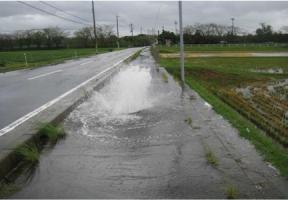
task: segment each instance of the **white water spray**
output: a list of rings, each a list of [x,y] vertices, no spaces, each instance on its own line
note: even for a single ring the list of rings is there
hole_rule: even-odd
[[[147,108],[151,107],[152,104],[151,99],[149,96],[149,87],[151,84],[151,77],[150,70],[146,68],[141,68],[138,66],[132,66],[125,70],[121,71],[118,75],[113,78],[111,82],[101,93],[106,103],[107,108],[114,114],[118,115],[121,114],[125,114],[134,113]]]
[[[102,132],[104,134],[108,132],[114,131],[117,126],[120,126],[126,123],[134,123],[142,118],[135,113],[149,108],[153,106],[153,99],[149,89],[150,89],[152,79],[149,68],[145,68],[135,65],[121,70],[105,87],[98,92],[95,92],[91,98],[86,102],[79,106],[76,110],[71,113],[70,118],[74,121],[79,121],[82,125],[82,134],[95,137],[95,136],[100,137]]]

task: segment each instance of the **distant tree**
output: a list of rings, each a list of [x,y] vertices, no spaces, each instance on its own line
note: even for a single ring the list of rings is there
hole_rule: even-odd
[[[172,44],[176,44],[178,42],[178,38],[175,34],[174,32],[171,32],[163,30],[161,34],[160,34],[158,38],[158,42],[161,44],[166,44],[166,40],[170,40]]]
[[[260,36],[265,35],[272,35],[273,33],[272,27],[271,25],[267,25],[264,23],[259,24],[261,25],[261,27],[257,29],[256,30],[256,34]]]
[[[36,45],[38,49],[42,47],[40,46],[45,43],[45,33],[44,35],[43,31],[35,31],[37,32],[33,32],[31,36],[32,40],[32,43]]]
[[[46,42],[47,47],[49,48],[53,46],[53,45],[57,48],[59,47],[61,43],[64,39],[66,36],[66,34],[58,27],[50,27],[43,29],[43,31],[45,36]]]
[[[77,40],[77,46],[80,47],[87,47],[91,46],[92,41],[94,37],[93,36],[94,32],[93,34],[93,28],[91,27],[85,27],[81,29],[80,30],[75,32],[74,34]]]

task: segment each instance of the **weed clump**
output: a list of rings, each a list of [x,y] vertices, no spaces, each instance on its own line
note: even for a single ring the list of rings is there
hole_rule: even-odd
[[[19,190],[19,189],[15,184],[9,183],[11,184],[4,183],[0,183],[0,198],[2,199],[7,198],[12,194]]]
[[[228,186],[226,189],[226,193],[227,199],[233,199],[237,198],[238,194],[238,191],[236,187],[234,186]]]
[[[166,83],[168,83],[168,78],[167,74],[163,72],[162,75],[162,80]]]
[[[29,143],[31,144],[26,144],[22,146],[17,149],[16,148],[16,153],[20,156],[21,156],[24,161],[31,163],[37,163],[39,161],[40,153],[38,147],[33,143]]]
[[[57,127],[49,123],[47,124],[41,124],[39,130],[40,137],[45,137],[49,139],[49,141],[53,142],[57,142],[59,139],[64,138],[66,134],[65,133],[63,128],[61,127]]]
[[[185,121],[188,125],[192,125],[192,118],[191,117],[187,117],[189,118],[185,119]]]
[[[208,162],[210,164],[213,166],[216,166],[214,167],[218,166],[219,162],[218,164],[218,160],[214,154],[211,150],[208,150],[205,155]]]

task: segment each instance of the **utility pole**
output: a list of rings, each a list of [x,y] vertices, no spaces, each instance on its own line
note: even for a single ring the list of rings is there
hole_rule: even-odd
[[[140,34],[142,34],[142,25],[140,28]]]
[[[134,29],[132,22],[130,25],[129,23],[131,35],[132,37],[131,36],[132,46],[134,46],[133,42],[134,44],[133,35],[133,27]]]
[[[234,20],[236,19],[232,18],[231,17],[232,25],[232,32],[231,33],[233,37],[234,34]]]
[[[130,25],[130,30],[132,38],[133,36],[133,30],[134,28],[132,22]]]
[[[117,48],[120,48],[119,39],[119,33],[118,20],[119,16],[117,15],[116,15],[116,19],[117,33]]]
[[[164,25],[162,25],[162,32],[164,32]]]
[[[181,79],[183,83],[185,82],[184,69],[184,44],[183,37],[182,20],[182,1],[179,1],[179,23],[180,39],[180,59],[181,75]]]
[[[97,37],[96,30],[95,16],[94,7],[94,1],[92,0],[92,7],[93,21],[94,34],[95,40],[95,45],[96,53],[98,53]]]
[[[175,23],[175,33],[177,36],[177,31],[178,33],[177,28],[178,23],[175,19],[174,25]]]

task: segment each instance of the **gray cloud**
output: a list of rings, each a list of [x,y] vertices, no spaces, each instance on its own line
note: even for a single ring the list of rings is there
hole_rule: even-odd
[[[270,24],[277,30],[282,26],[287,25],[288,13],[288,2],[235,2],[190,2],[184,1],[183,6],[184,24],[205,23],[213,22],[216,23],[230,25],[230,18],[234,16],[236,25],[249,32],[253,32],[260,23],[264,22]],[[145,33],[149,29],[153,28],[161,30],[163,25],[165,29],[175,31],[174,21],[178,19],[178,2],[160,2],[128,1],[118,2],[105,1],[107,2],[95,1],[96,20],[98,24],[110,24],[115,25],[115,15],[119,14],[120,30],[121,35],[125,35],[129,34],[129,24],[133,22],[136,34],[140,33],[140,26]],[[16,30],[32,29],[42,28],[50,26],[58,26],[68,31],[71,31],[79,28],[83,25],[65,21],[33,9],[17,2],[9,1],[0,1],[0,32],[12,32]],[[75,2],[75,1],[54,1],[49,3],[72,14],[88,20],[92,23],[91,5],[90,1]],[[32,5],[41,8],[58,15],[72,19],[72,17],[64,14],[39,2],[26,2]],[[73,19],[78,21],[77,17]]]

